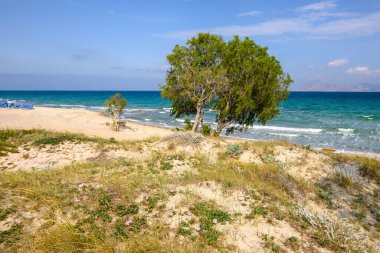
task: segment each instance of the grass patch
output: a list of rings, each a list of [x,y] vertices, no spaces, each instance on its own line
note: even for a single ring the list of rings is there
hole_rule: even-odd
[[[281,252],[281,249],[279,245],[274,242],[274,236],[270,236],[267,234],[263,234],[261,237],[262,240],[264,244],[264,247],[268,249],[272,252],[277,253]]]
[[[341,154],[327,153],[325,154],[329,156],[336,160],[336,161],[343,162],[347,163],[348,162],[352,163],[353,162],[358,164],[360,173],[361,175],[369,178],[376,181],[379,185],[380,183],[380,161],[372,158],[361,156],[355,155]]]
[[[224,224],[226,222],[231,220],[229,213],[218,209],[213,205],[209,203],[205,202],[197,202],[194,206],[189,209],[195,214],[195,215],[199,217],[200,225],[200,229],[199,233],[208,245],[213,246],[218,246],[218,238],[220,237],[221,233],[214,228],[214,224],[220,223]]]

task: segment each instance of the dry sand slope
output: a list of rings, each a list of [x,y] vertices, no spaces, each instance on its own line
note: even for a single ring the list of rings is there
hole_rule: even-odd
[[[27,129],[33,129],[33,128],[50,130],[64,132],[82,133],[87,135],[108,138],[114,138],[120,140],[140,140],[152,136],[157,136],[162,137],[170,134],[170,130],[157,127],[153,127],[137,124],[132,122],[128,122],[127,127],[119,132],[112,131],[109,126],[106,126],[106,122],[110,122],[110,119],[97,112],[82,110],[63,109],[53,108],[38,108],[28,111],[28,110],[2,109],[0,111],[0,129],[8,128]]]

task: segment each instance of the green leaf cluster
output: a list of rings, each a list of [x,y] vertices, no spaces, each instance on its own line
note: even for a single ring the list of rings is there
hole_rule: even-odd
[[[106,112],[111,115],[113,122],[113,126],[116,131],[118,131],[120,127],[121,123],[120,118],[123,113],[125,108],[127,104],[127,100],[124,98],[122,98],[120,93],[116,93],[116,94],[112,96],[107,100],[105,101],[104,106],[106,108]]]

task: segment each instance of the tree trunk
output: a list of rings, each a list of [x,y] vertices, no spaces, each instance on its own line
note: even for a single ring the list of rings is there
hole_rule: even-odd
[[[233,121],[232,120],[224,123],[220,120],[218,120],[218,122],[216,130],[214,132],[214,136],[219,136],[222,131],[225,127],[230,125],[230,123],[231,125]]]
[[[197,111],[193,127],[192,128],[192,132],[196,132],[200,123],[203,121],[202,108],[202,104],[198,103],[197,106]]]
[[[220,122],[218,122],[216,130],[214,132],[214,136],[219,136],[221,132],[225,126],[225,125]]]

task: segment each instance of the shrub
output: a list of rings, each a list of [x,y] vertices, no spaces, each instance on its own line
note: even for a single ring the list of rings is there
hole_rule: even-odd
[[[210,125],[208,124],[202,124],[201,129],[201,133],[206,136],[210,135],[212,133],[212,129]]]
[[[192,123],[190,119],[189,120],[188,118],[184,120],[184,125],[185,123],[184,130],[187,131],[191,131],[194,124],[195,123]]]
[[[243,153],[243,149],[241,145],[239,144],[229,144],[227,147],[226,152],[224,152],[228,155],[233,156],[237,156]]]
[[[359,232],[359,229],[348,223],[348,220],[344,219],[339,219],[335,217],[330,215],[326,212],[322,213],[317,213],[310,210],[306,208],[296,207],[295,214],[310,225],[311,225],[315,232],[315,236],[320,244],[320,245],[325,246],[329,246],[330,248],[347,251],[354,251],[365,252],[366,247],[364,243],[364,239],[368,236],[364,233]]]
[[[357,181],[360,176],[359,170],[357,166],[347,164],[342,167],[339,167],[335,169],[335,178],[338,184],[343,187],[351,186]]]
[[[318,195],[322,200],[324,200],[329,207],[332,208],[333,206],[332,194],[330,192],[322,190],[319,190]]]
[[[300,248],[299,239],[297,237],[293,236],[290,236],[292,237],[287,238],[285,242],[285,245],[289,247],[294,250],[298,250]]]
[[[270,236],[267,234],[263,234],[261,237],[264,243],[264,247],[269,249],[273,252],[277,253],[280,252],[281,249],[279,245],[277,245],[274,241],[274,236]]]

